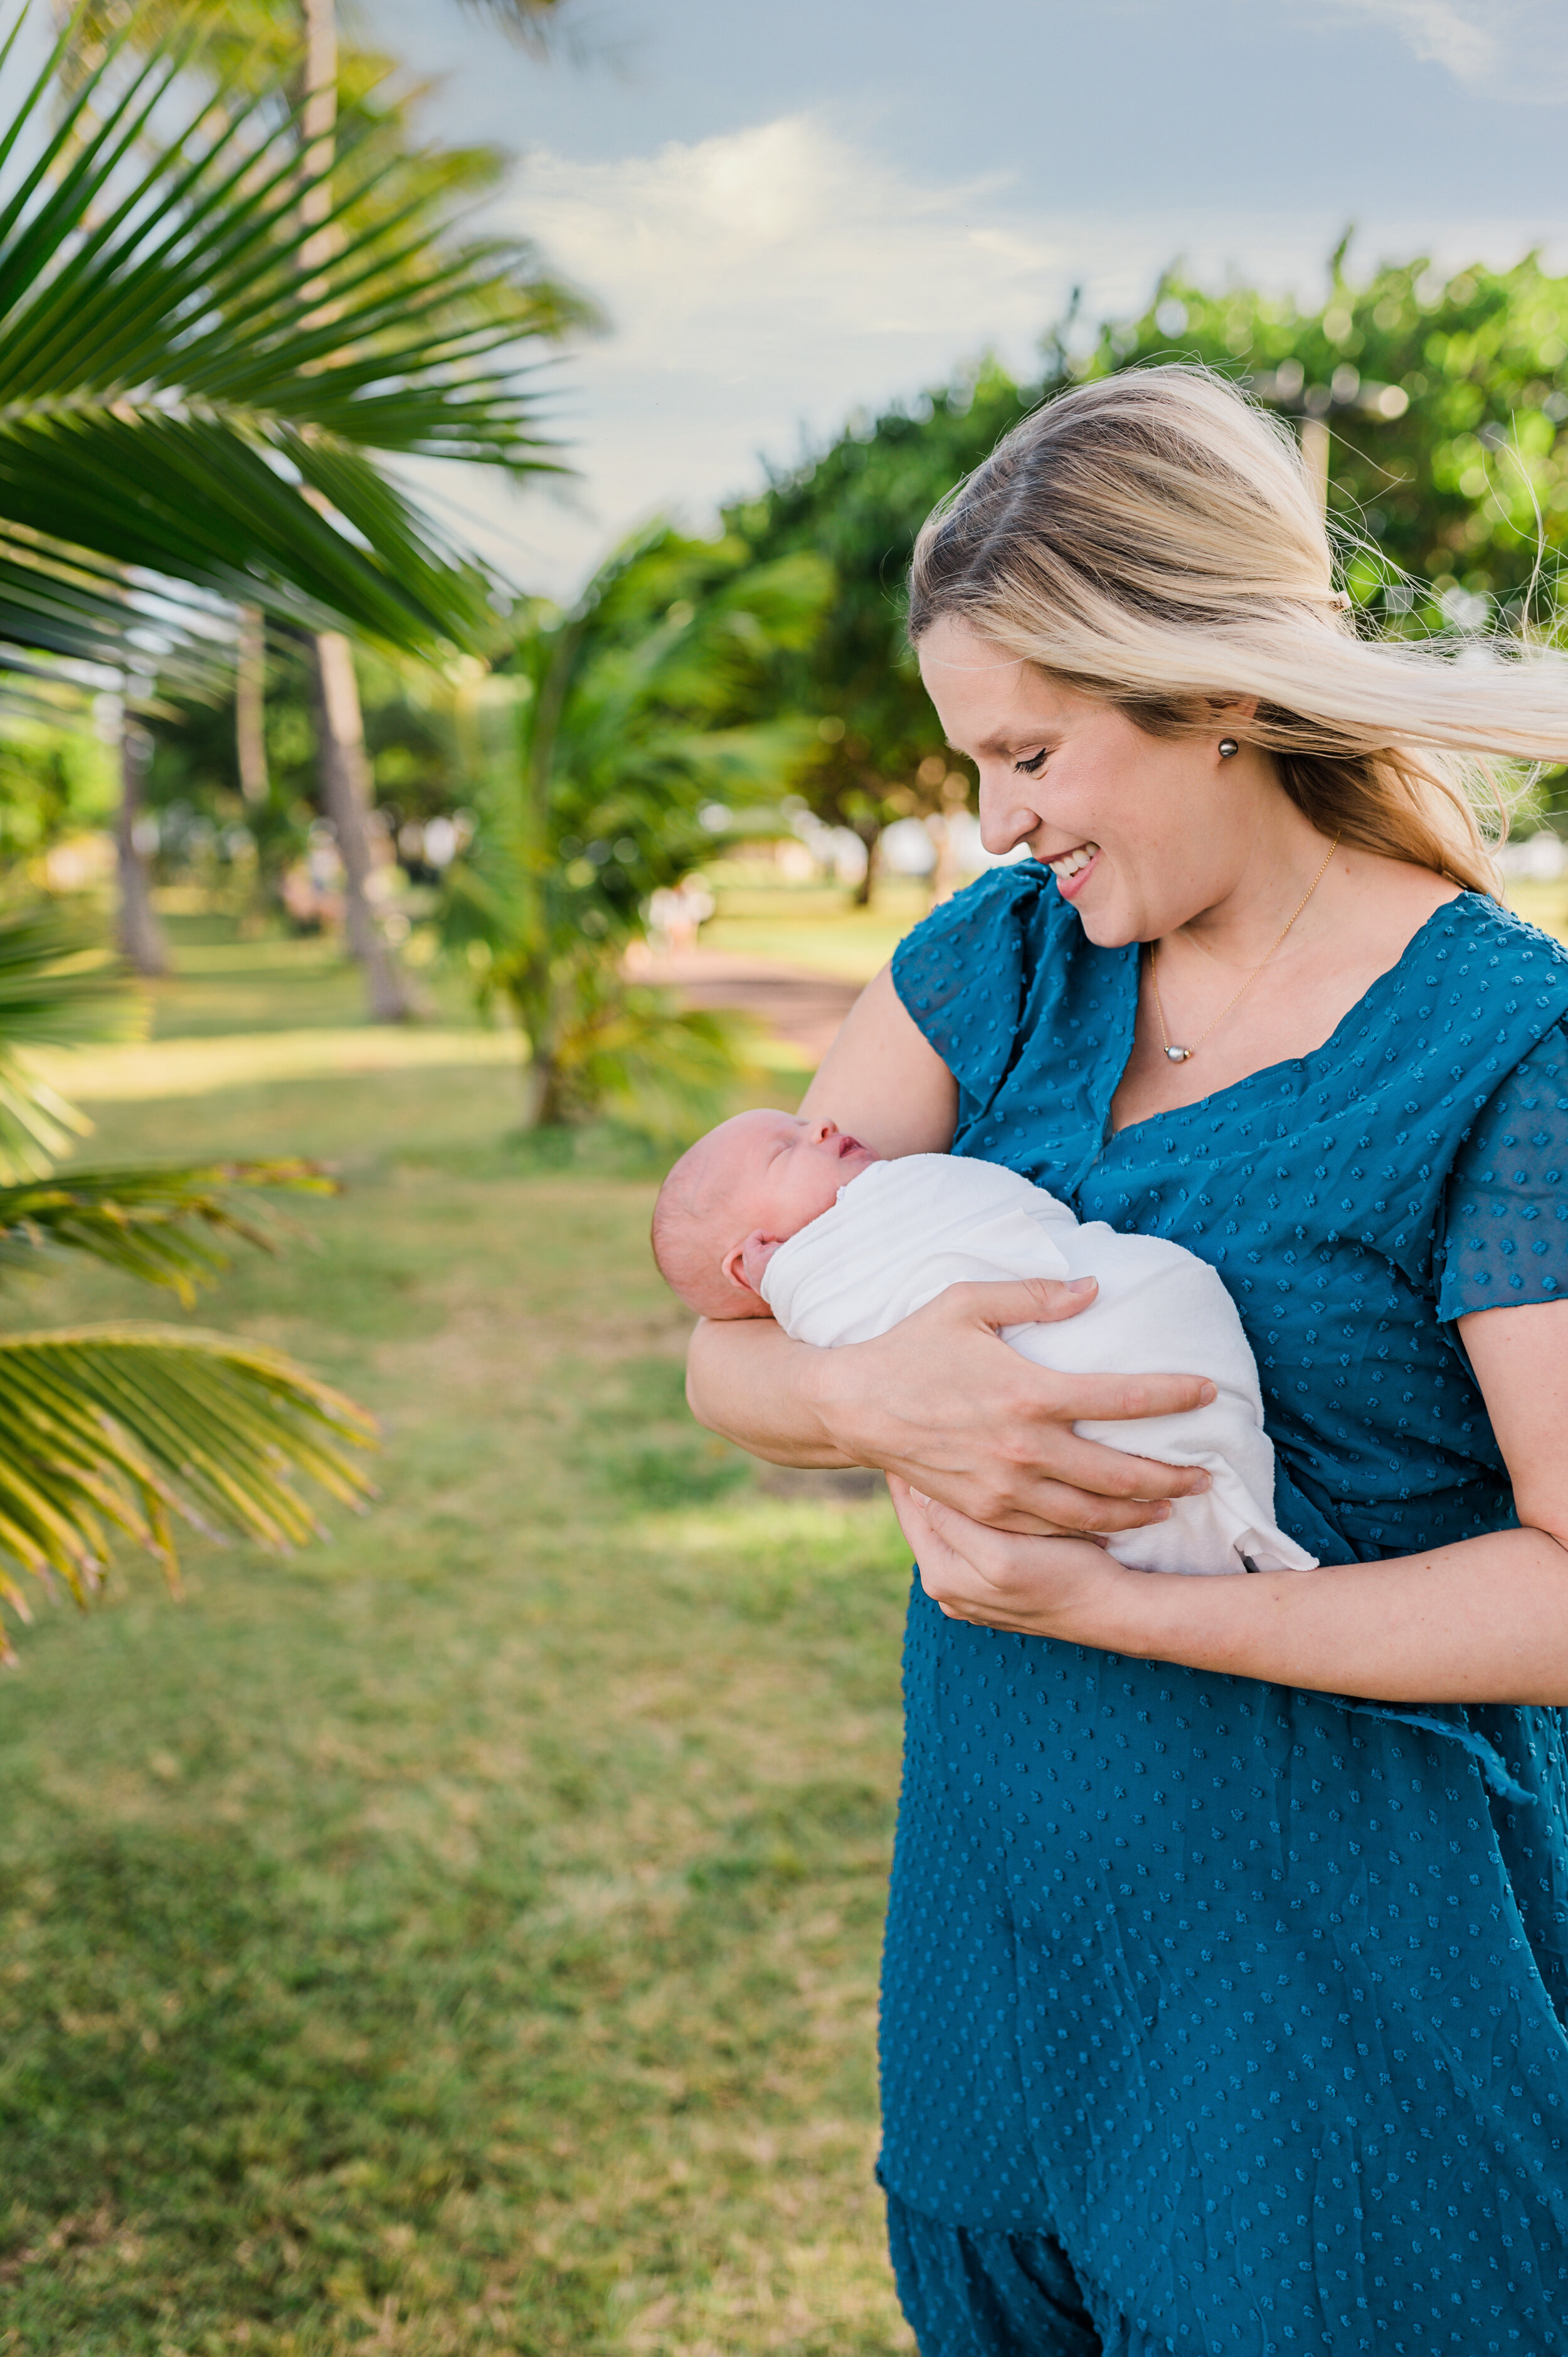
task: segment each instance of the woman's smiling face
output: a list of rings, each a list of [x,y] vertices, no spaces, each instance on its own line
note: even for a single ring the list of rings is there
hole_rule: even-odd
[[[987,849],[999,856],[1023,844],[1053,871],[1092,942],[1106,946],[1160,938],[1229,897],[1245,869],[1262,811],[1259,756],[1223,761],[1217,751],[1223,725],[1199,737],[1158,738],[1148,735],[1115,709],[1008,655],[960,621],[944,616],[923,635],[918,646],[922,677],[951,745],[972,759],[979,772],[981,831]]]

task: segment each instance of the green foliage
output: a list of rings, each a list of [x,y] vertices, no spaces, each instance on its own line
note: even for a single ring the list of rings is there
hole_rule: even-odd
[[[809,646],[831,586],[822,558],[799,551],[759,565],[739,538],[703,543],[659,526],[617,552],[568,615],[542,608],[531,616],[475,717],[489,746],[477,845],[450,877],[445,920],[447,942],[471,957],[482,997],[508,1000],[530,1044],[534,1117],[550,1124],[615,1101],[676,1125],[734,1081],[738,1028],[733,1019],[682,1011],[623,980],[621,959],[640,931],[648,894],[676,884],[714,848],[713,809],[777,802],[814,755],[811,726],[780,711],[779,657]]]
[[[173,1518],[276,1546],[297,1544],[318,1527],[295,1481],[304,1475],[343,1501],[359,1501],[369,1484],[351,1453],[370,1444],[374,1426],[363,1411],[272,1349],[212,1334],[120,1323],[60,1332],[0,1335],[0,1596],[28,1618],[26,1593],[6,1565],[46,1580],[57,1576],[82,1601],[101,1579],[112,1531],[154,1552],[174,1577]],[[228,1265],[220,1239],[270,1244],[271,1233],[231,1200],[233,1189],[324,1189],[329,1182],[306,1164],[278,1161],[50,1175],[50,1159],[85,1122],[42,1078],[29,1059],[38,1049],[126,1034],[140,1013],[81,927],[48,907],[0,917],[0,1269],[41,1265],[46,1254],[77,1253],[189,1299]]]
[[[379,457],[456,457],[517,474],[550,464],[517,348],[558,333],[582,308],[542,277],[525,248],[452,234],[451,195],[465,171],[409,165],[371,108],[347,115],[329,180],[324,159],[302,164],[295,118],[275,81],[249,95],[186,87],[189,38],[170,29],[135,63],[116,41],[61,99],[70,34],[0,132],[0,640],[18,664],[38,652],[144,663],[161,637],[166,669],[209,672],[212,627],[193,590],[258,606],[305,629],[341,623],[394,645],[472,640],[490,625],[489,584],[386,472]],[[170,586],[153,617],[126,568],[152,571]],[[319,188],[331,203],[326,225],[306,222],[305,199]]]
[[[936,807],[951,760],[904,638],[905,579],[917,533],[937,500],[984,457],[1036,397],[1018,386],[992,361],[970,377],[928,393],[910,409],[893,407],[874,421],[854,421],[826,450],[797,469],[773,475],[761,496],[727,511],[727,522],[766,560],[813,552],[833,567],[833,592],[820,629],[789,671],[787,689],[800,708],[818,716],[820,753],[800,789],[818,814],[830,823],[850,825],[871,845],[884,825],[914,811]]]
[[[179,1168],[154,1166],[98,1170],[73,1168],[67,1173],[0,1187],[0,1266],[36,1267],[39,1256],[68,1250],[82,1253],[140,1280],[167,1287],[189,1308],[201,1286],[213,1281],[231,1265],[218,1238],[224,1237],[275,1251],[275,1228],[237,1210],[230,1191],[237,1188],[330,1193],[333,1183],[311,1163],[278,1158],[260,1162],[223,1163]]]
[[[369,1492],[368,1480],[347,1450],[370,1445],[375,1426],[364,1411],[266,1346],[199,1330],[132,1326],[0,1336],[0,1554],[41,1578],[56,1573],[83,1602],[102,1578],[111,1529],[156,1554],[174,1574],[173,1515],[206,1531],[229,1530],[276,1549],[298,1544],[318,1533],[319,1523],[291,1477],[305,1473],[343,1502],[357,1503]],[[0,1563],[0,1592],[24,1618],[29,1617],[25,1591]]]
[[[43,1077],[31,1060],[31,1050],[136,1035],[144,1018],[140,1004],[128,996],[99,945],[94,929],[45,903],[0,913],[0,1182],[39,1177],[50,1168],[53,1157],[90,1125]]]
[[[259,805],[243,800],[238,773],[233,696],[165,694],[146,723],[154,748],[143,797],[162,825],[157,873],[168,879],[181,878],[203,865],[220,878],[222,855],[241,846],[241,884],[274,893],[284,871],[303,855],[316,811],[317,767],[311,683],[303,652],[290,633],[269,632],[264,720],[269,792]],[[435,664],[360,646],[355,658],[375,802],[393,825],[465,808],[471,790],[458,714],[464,690]],[[253,848],[256,865],[253,879],[242,872]]]
[[[63,711],[53,716],[40,695],[33,711],[0,710],[0,869],[9,870],[47,852],[65,836],[102,824],[113,803],[114,783],[107,748],[80,725],[77,715]]]
[[[1423,259],[1380,268],[1361,284],[1347,277],[1340,251],[1327,302],[1315,312],[1239,285],[1216,294],[1167,275],[1142,317],[1101,328],[1091,355],[1075,365],[1059,338],[1050,349],[1050,383],[1158,359],[1198,358],[1290,415],[1326,414],[1330,427],[1329,514],[1346,537],[1347,582],[1355,598],[1397,630],[1472,629],[1524,613],[1542,554],[1548,568],[1533,619],[1549,618],[1559,554],[1568,536],[1568,279],[1546,275],[1533,253],[1505,272],[1473,265],[1445,278]]]
[[[1501,273],[1473,265],[1444,279],[1424,259],[1382,267],[1360,285],[1348,278],[1340,249],[1327,301],[1315,311],[1241,285],[1208,291],[1167,273],[1141,316],[1090,326],[1073,308],[1044,337],[1038,381],[1017,385],[993,362],[905,408],[852,422],[831,446],[726,514],[763,557],[811,548],[832,564],[836,587],[821,631],[797,660],[789,684],[798,707],[817,713],[824,750],[802,791],[822,819],[854,827],[869,844],[891,818],[934,806],[948,787],[949,759],[904,639],[904,580],[915,537],[930,509],[1036,403],[1086,378],[1156,361],[1193,359],[1218,369],[1289,417],[1326,414],[1332,434],[1328,502],[1352,596],[1396,632],[1482,628],[1499,619],[1553,627],[1559,555],[1568,539],[1568,279],[1547,276],[1535,255]]]

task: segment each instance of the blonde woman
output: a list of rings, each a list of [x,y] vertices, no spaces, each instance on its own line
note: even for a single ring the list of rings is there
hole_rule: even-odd
[[[1279,1465],[1276,1518],[1324,1566],[1294,1575],[1159,1580],[1122,1569],[1086,1536],[1147,1522],[1199,1479],[1078,1440],[1073,1422],[1190,1406],[1193,1380],[1066,1379],[1030,1366],[997,1340],[1004,1323],[1074,1315],[1082,1298],[1048,1285],[957,1287],[876,1343],[818,1353],[754,1322],[699,1329],[691,1392],[703,1420],[775,1460],[884,1467],[919,1564],[905,1655],[908,1738],[883,1986],[884,2178],[900,2292],[925,2357],[1155,2352],[1543,2352],[1568,2350],[1568,1759],[1560,1711],[1568,1691],[1568,956],[1501,909],[1463,783],[1479,757],[1568,754],[1568,682],[1551,662],[1475,664],[1356,637],[1295,454],[1237,394],[1197,371],[1159,368],[1076,389],[1025,422],[928,524],[914,559],[910,630],[950,738],[977,765],[986,843],[1031,856],[987,876],[918,927],[850,1017],[807,1102],[887,1155],[951,1149],[1014,1166],[1090,1219],[1176,1238],[1227,1278],[1256,1354]]]

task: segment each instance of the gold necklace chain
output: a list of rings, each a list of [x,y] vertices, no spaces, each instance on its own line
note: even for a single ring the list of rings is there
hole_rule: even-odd
[[[1149,944],[1150,980],[1159,1024],[1164,1056],[1173,1064],[1188,1060],[1236,1005],[1256,977],[1274,957],[1312,898],[1338,847],[1340,837],[1337,835],[1314,879],[1263,960],[1247,974],[1239,989],[1191,1046],[1172,1045],[1168,1037],[1155,970],[1156,942]]]

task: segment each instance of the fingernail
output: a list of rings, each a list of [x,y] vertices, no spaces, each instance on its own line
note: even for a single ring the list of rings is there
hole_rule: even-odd
[[[1217,1398],[1217,1387],[1211,1381],[1204,1381],[1200,1392],[1200,1402],[1205,1405],[1212,1403]]]
[[[1097,1288],[1097,1279],[1091,1276],[1084,1276],[1068,1282],[1067,1289],[1075,1293],[1086,1292]]]
[[[1156,1510],[1155,1519],[1162,1522],[1170,1518],[1173,1509],[1169,1502],[1162,1502]]]
[[[1211,1477],[1206,1472],[1200,1472],[1195,1476],[1188,1494],[1198,1494],[1208,1490],[1211,1485]]]
[[[923,1507],[928,1508],[931,1505],[931,1499],[926,1494],[911,1487],[910,1493],[911,1497]]]

